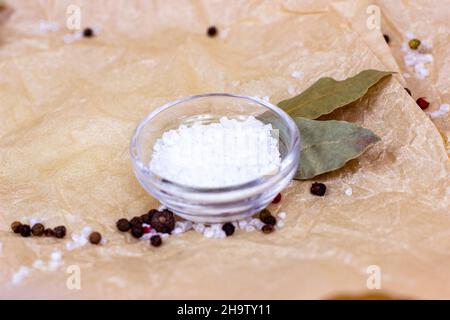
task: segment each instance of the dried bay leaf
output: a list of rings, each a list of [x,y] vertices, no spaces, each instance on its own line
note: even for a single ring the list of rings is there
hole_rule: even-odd
[[[330,120],[332,121],[322,121],[312,120],[298,117],[294,119],[300,131],[301,147],[301,151],[298,170],[295,179],[309,179],[321,174],[335,170],[345,165],[348,161],[357,157],[375,143],[381,139],[371,131],[354,124],[344,121]]]
[[[310,87],[300,94],[290,99],[282,101],[277,105],[292,117],[301,117],[311,119],[316,119],[322,115],[328,114],[336,109],[352,103],[365,95],[369,89],[383,78],[392,74],[392,72],[388,72],[375,70],[364,70],[358,74],[342,81],[337,81],[329,77],[322,78],[317,81]]]

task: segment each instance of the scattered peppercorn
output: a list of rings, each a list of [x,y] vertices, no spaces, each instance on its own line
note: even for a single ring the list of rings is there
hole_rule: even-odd
[[[270,215],[267,215],[263,217],[264,218],[260,220],[266,224],[271,225],[275,225],[276,223],[276,218],[274,216]]]
[[[24,224],[20,226],[19,231],[22,237],[29,237],[31,234],[31,229],[29,225],[25,224]]]
[[[217,35],[218,31],[216,27],[214,26],[210,26],[207,30],[207,35],[210,37],[215,37]]]
[[[410,39],[408,43],[409,47],[413,50],[417,50],[419,47],[421,43],[422,42],[418,39]]]
[[[91,244],[95,244],[96,245],[100,243],[102,238],[101,234],[98,232],[95,231],[93,232],[89,235],[89,240]]]
[[[260,221],[261,220],[263,220],[266,216],[270,216],[272,215],[270,211],[267,209],[262,210],[259,214]]]
[[[142,226],[143,222],[144,223],[142,218],[135,216],[137,217],[133,217],[130,221],[130,223],[132,227],[135,226]]]
[[[427,109],[429,106],[430,104],[427,100],[426,101],[424,97],[421,97],[417,99],[416,102],[422,110]]]
[[[262,230],[263,233],[268,234],[273,232],[274,230],[274,226],[269,224],[267,224],[263,226],[261,230]]]
[[[279,203],[281,201],[282,197],[281,193],[278,193],[276,197],[272,200],[272,203],[275,204]]]
[[[313,195],[322,196],[324,195],[326,191],[326,187],[325,184],[316,182],[314,182],[311,186],[310,191]]]
[[[391,43],[390,42],[390,38],[387,34],[383,34],[383,36],[387,44]]]
[[[15,221],[11,224],[11,228],[14,233],[20,233],[21,222],[17,221]]]
[[[126,232],[130,230],[131,226],[130,222],[126,219],[124,218],[120,218],[116,223],[116,225],[119,231],[124,232]]]
[[[404,88],[409,95],[411,96],[412,94],[409,88]]]
[[[141,226],[132,226],[131,231],[132,236],[136,238],[141,238],[144,233],[143,227]]]
[[[58,226],[54,228],[54,233],[57,238],[64,238],[66,234],[66,227],[64,226]]]
[[[33,235],[36,236],[42,236],[44,233],[45,229],[44,225],[40,223],[35,223],[37,224],[34,224],[31,230]]]
[[[143,221],[143,223],[149,224],[151,223],[151,219],[152,215],[156,212],[157,212],[159,211],[155,209],[151,209],[149,212],[141,216],[141,218]]]
[[[157,247],[161,246],[162,242],[162,240],[160,236],[159,235],[155,235],[150,238],[150,242],[152,246]]]
[[[47,237],[51,237],[55,236],[55,233],[53,229],[49,228],[47,228],[46,230],[45,228],[44,235]]]
[[[83,32],[83,36],[87,38],[93,37],[94,36],[94,32],[92,28],[85,28]]]
[[[222,227],[222,230],[225,232],[226,236],[230,236],[234,233],[235,229],[235,227],[232,223],[228,222],[229,223],[225,223]]]
[[[151,226],[157,231],[163,233],[169,233],[174,229],[175,225],[175,220],[174,216],[172,212],[166,209],[166,210],[156,212],[152,216],[151,222]]]

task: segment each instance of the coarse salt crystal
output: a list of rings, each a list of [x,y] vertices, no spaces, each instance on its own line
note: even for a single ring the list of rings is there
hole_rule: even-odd
[[[225,117],[221,118],[218,123],[204,124],[195,124],[190,127],[183,127],[165,132],[155,143],[150,164],[150,169],[162,177],[186,185],[198,187],[222,187],[235,185],[247,182],[262,176],[277,173],[281,161],[277,139],[273,136],[272,125],[264,123],[251,116],[244,120],[229,119]]]
[[[292,77],[297,79],[301,78],[302,74],[302,72],[298,71],[293,71],[291,74]]]
[[[351,196],[352,195],[352,191],[353,191],[351,187],[349,187],[345,190],[345,194],[348,196]]]
[[[30,225],[33,226],[38,223],[42,223],[42,220],[40,218],[32,217],[34,218],[30,218],[29,221]]]
[[[250,232],[255,231],[256,229],[254,226],[250,225],[249,225],[245,227],[245,231]]]
[[[39,259],[37,261],[36,259],[33,263],[33,267],[37,269],[43,269],[44,267],[45,266],[43,261]]]
[[[295,93],[295,88],[291,85],[289,85],[287,90],[289,91],[287,92],[291,95],[294,95]]]
[[[281,219],[285,219],[286,217],[286,212],[279,212],[277,216]]]
[[[203,233],[204,237],[208,238],[212,238],[214,235],[214,230],[210,228],[206,228]]]
[[[24,278],[28,276],[30,272],[29,268],[24,266],[21,266],[18,271],[13,274],[12,277],[11,281],[13,285],[16,285],[22,282]]]
[[[276,224],[277,227],[280,228],[284,227],[285,224],[283,220],[278,220]]]
[[[442,104],[439,108],[438,110],[428,113],[431,118],[436,118],[441,117],[448,113],[450,110],[450,105],[448,104]]]

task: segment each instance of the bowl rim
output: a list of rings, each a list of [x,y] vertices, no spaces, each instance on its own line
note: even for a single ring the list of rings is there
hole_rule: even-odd
[[[129,150],[134,168],[146,176],[152,181],[159,185],[167,185],[173,190],[179,190],[180,192],[213,193],[234,191],[259,186],[266,183],[270,184],[271,181],[277,181],[279,174],[285,171],[292,166],[292,162],[299,158],[300,150],[300,132],[293,119],[284,111],[280,108],[272,104],[268,101],[255,96],[250,96],[232,93],[225,93],[216,92],[185,96],[168,102],[152,111],[141,120],[135,129],[132,136]],[[223,187],[197,187],[183,184],[163,178],[150,170],[147,163],[146,165],[134,151],[137,147],[138,139],[144,127],[155,117],[162,112],[181,103],[189,101],[209,97],[225,97],[242,99],[250,101],[260,105],[275,113],[284,123],[293,137],[288,147],[286,155],[281,161],[279,169],[276,174],[259,177],[253,180],[240,184]]]

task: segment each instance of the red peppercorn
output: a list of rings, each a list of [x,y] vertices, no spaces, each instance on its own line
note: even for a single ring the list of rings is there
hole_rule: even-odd
[[[151,232],[152,230],[152,228],[148,226],[144,226],[143,229],[144,234],[147,234]]]
[[[274,226],[269,224],[267,224],[263,226],[261,230],[263,233],[268,234],[272,233],[274,230]]]
[[[421,97],[416,100],[418,101],[416,101],[420,108],[423,110],[428,108],[430,104],[424,97]]]
[[[280,202],[282,198],[281,192],[280,194],[279,192],[278,194],[272,201],[273,204],[276,204]]]

